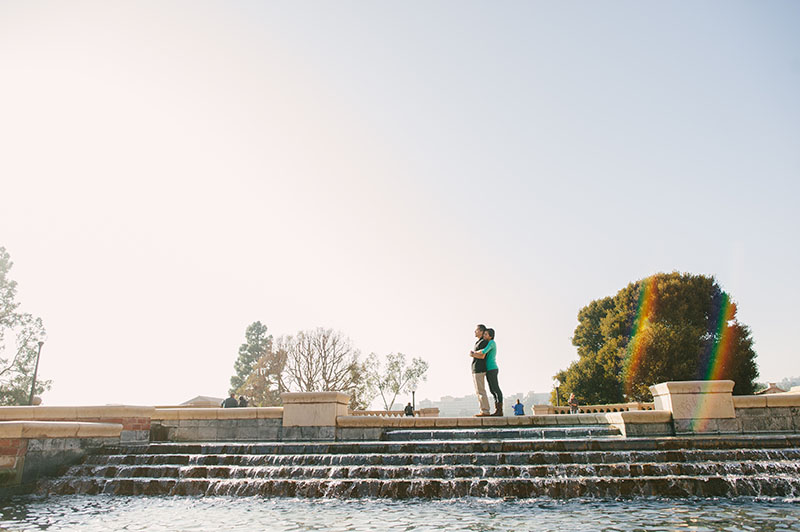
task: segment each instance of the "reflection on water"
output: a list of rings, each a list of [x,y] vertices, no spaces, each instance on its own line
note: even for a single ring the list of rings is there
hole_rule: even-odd
[[[114,531],[249,531],[254,530],[287,531],[316,530],[339,531],[412,530],[474,530],[655,531],[800,531],[800,500],[719,499],[671,500],[663,499],[558,501],[547,499],[502,501],[490,499],[420,500],[338,500],[205,497],[201,498],[156,497],[62,496],[58,497],[16,497],[0,502],[0,530],[19,531],[49,530]]]

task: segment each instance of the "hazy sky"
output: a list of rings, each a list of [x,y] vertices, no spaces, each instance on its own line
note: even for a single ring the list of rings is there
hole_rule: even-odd
[[[23,309],[42,317],[48,332],[39,374],[55,381],[46,404],[176,404],[199,394],[224,396],[246,325],[260,319],[275,337],[319,326],[341,330],[364,354],[398,352],[427,359],[431,369],[417,399],[472,393],[468,351],[476,322],[495,327],[503,392],[550,391],[553,374],[577,357],[571,341],[579,308],[652,273],[676,271],[714,275],[739,305],[739,320],[752,328],[762,381],[800,375],[796,322],[800,172],[800,5],[794,1],[620,2],[458,2],[0,2],[0,242],[11,254]]]

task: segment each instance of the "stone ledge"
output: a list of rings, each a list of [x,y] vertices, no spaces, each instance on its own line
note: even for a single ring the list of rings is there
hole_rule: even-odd
[[[735,383],[731,380],[714,380],[712,381],[674,381],[656,384],[650,387],[654,396],[670,394],[672,395],[685,394],[703,394],[716,393],[731,394]]]
[[[766,396],[768,408],[775,407],[791,407],[800,406],[800,394],[772,394]]]
[[[283,407],[261,407],[257,409],[257,419],[282,419],[283,417],[284,411]]]
[[[258,408],[254,407],[238,407],[236,408],[224,408],[214,409],[217,413],[217,419],[257,419],[257,412]]]
[[[25,439],[40,438],[78,438],[101,437],[119,438],[123,428],[121,424],[70,422],[26,421],[5,421],[0,423],[0,438],[21,438]]]
[[[760,396],[733,396],[733,403],[735,408],[767,408],[767,396],[762,395]]]
[[[388,421],[392,420],[397,418],[385,418],[365,416],[339,416],[336,421],[338,427],[356,428],[380,428],[393,426],[397,425],[389,425]]]
[[[624,412],[606,413],[605,417],[608,423],[617,424],[617,423],[634,424],[657,424],[670,423],[672,420],[672,414],[668,411],[628,411]]]
[[[283,416],[283,407],[244,407],[242,408],[161,408],[155,410],[152,417],[153,421],[196,420],[250,419],[281,419]]]
[[[502,417],[485,417],[477,418],[481,420],[481,426],[488,427],[499,427],[508,426],[508,418],[504,416]]]
[[[76,421],[82,419],[123,418],[144,418],[149,419],[155,411],[155,407],[119,405],[111,405],[109,406],[18,406],[0,407],[0,420],[55,420]]]
[[[345,393],[339,392],[286,392],[281,394],[281,398],[284,405],[291,404],[299,404],[334,403],[348,405],[351,397]]]
[[[734,382],[730,380],[716,380],[714,381],[690,381],[660,383],[649,387],[654,398],[655,411],[670,411],[674,420],[721,419],[735,419],[735,411],[732,396]]]

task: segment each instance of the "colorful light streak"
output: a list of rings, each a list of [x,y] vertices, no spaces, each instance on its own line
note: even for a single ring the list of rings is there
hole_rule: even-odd
[[[642,281],[639,288],[639,294],[636,313],[630,339],[627,350],[627,358],[625,366],[629,368],[628,373],[631,377],[637,374],[644,357],[644,333],[655,311],[658,297],[657,282],[656,276],[652,276]],[[626,391],[630,395],[632,391],[632,380],[630,377],[626,383]]]
[[[705,363],[705,368],[700,368],[700,379],[706,381],[721,380],[725,377],[733,351],[732,346],[733,335],[727,323],[735,318],[736,307],[730,300],[728,294],[723,292],[717,310],[713,344],[710,350],[710,354]],[[710,426],[711,418],[712,402],[707,394],[701,394],[695,407],[692,424],[692,432],[704,432],[708,429],[714,429]]]

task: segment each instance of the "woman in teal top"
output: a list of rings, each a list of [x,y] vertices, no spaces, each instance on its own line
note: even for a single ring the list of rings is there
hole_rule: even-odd
[[[484,333],[484,339],[488,340],[488,344],[482,349],[478,351],[473,351],[472,355],[477,358],[485,358],[486,364],[486,378],[495,401],[496,410],[491,416],[503,416],[503,396],[498,381],[498,375],[499,369],[496,360],[496,344],[494,340],[495,333],[494,329],[488,328]]]

